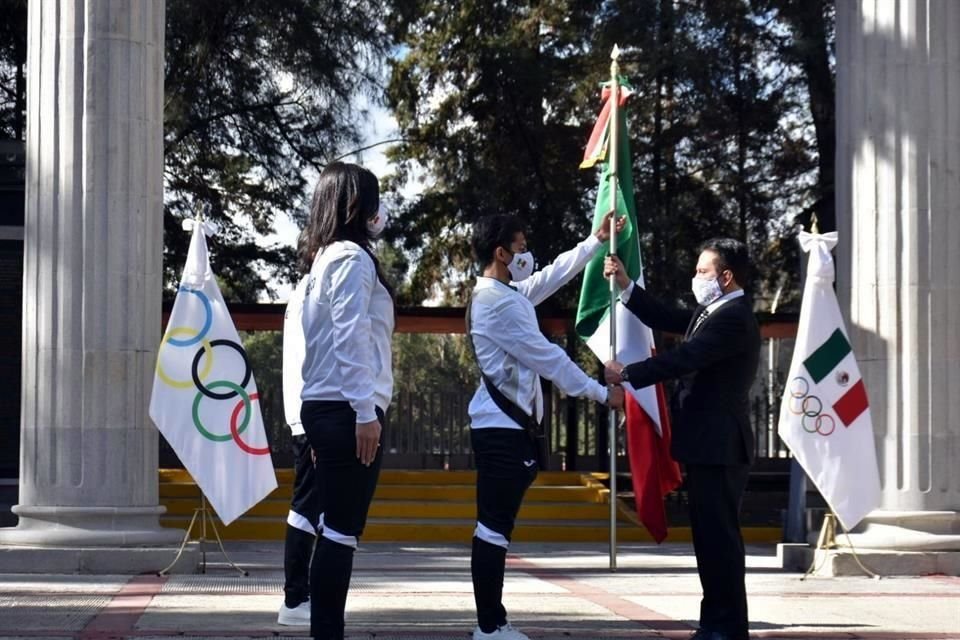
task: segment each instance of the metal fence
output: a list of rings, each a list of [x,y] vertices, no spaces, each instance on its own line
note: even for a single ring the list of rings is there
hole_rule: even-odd
[[[384,427],[384,466],[388,468],[425,469],[468,469],[473,467],[469,433],[468,405],[476,388],[450,388],[445,381],[446,388],[420,388],[396,391]],[[545,387],[545,425],[548,435],[551,469],[604,470],[608,461],[607,416],[605,408],[592,401],[563,396],[548,383]],[[751,396],[751,419],[755,436],[755,452],[757,460],[786,458],[789,454],[776,432],[780,396],[792,352],[793,338],[765,340],[758,374]],[[288,467],[293,465],[289,432],[284,423],[278,371],[273,371],[263,363],[254,362],[257,367],[260,401],[275,467]],[[160,467],[182,467],[181,463],[167,443],[161,437],[160,450]],[[271,343],[259,351],[264,354],[280,348],[279,332],[274,332],[275,345]],[[620,456],[625,458],[624,432],[619,430],[620,439],[616,444]],[[253,350],[250,358],[256,360],[264,357]]]
[[[385,425],[384,444],[384,466],[391,468],[456,469],[472,468],[467,407],[476,389],[445,390],[424,389],[396,393]],[[593,401],[564,396],[547,383],[545,387],[545,427],[548,437],[552,469],[603,470],[608,457],[607,427],[608,421],[606,409]],[[793,339],[772,339],[764,342],[759,372],[751,396],[751,418],[754,434],[754,453],[758,460],[787,458],[789,453],[777,433],[780,399],[793,344]],[[617,446],[619,455],[625,457],[627,449],[622,429]]]

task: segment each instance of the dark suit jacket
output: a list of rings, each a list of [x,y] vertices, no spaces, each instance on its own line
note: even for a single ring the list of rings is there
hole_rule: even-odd
[[[743,464],[752,461],[753,437],[750,421],[749,392],[757,371],[760,346],[760,332],[747,295],[727,301],[712,312],[693,335],[688,335],[677,348],[627,366],[627,377],[636,389],[676,377],[680,382],[671,402],[673,421],[671,452],[675,460],[688,464]],[[652,329],[682,334],[689,333],[703,306],[691,311],[667,307],[655,299],[639,286],[635,286],[626,307]]]

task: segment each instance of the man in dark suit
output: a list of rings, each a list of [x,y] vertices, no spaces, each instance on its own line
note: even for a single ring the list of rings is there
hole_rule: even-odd
[[[739,521],[740,502],[746,485],[753,448],[753,437],[749,417],[749,391],[757,371],[761,341],[759,327],[741,285],[747,281],[750,266],[746,246],[733,239],[712,239],[702,245],[692,286],[698,305],[693,311],[671,308],[659,302],[628,278],[619,259],[607,258],[606,275],[615,275],[623,292],[621,300],[631,312],[652,329],[685,335],[679,347],[627,366],[615,361],[606,364],[605,375],[608,384],[629,383],[637,389],[672,378],[680,380],[671,402],[673,425],[671,453],[685,468],[694,547],[703,594],[700,613],[700,628],[692,638],[696,640],[744,640],[749,637],[745,585],[745,556]]]

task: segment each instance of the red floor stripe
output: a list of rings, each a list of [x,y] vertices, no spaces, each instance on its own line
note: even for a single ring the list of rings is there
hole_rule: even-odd
[[[507,566],[519,569],[535,577],[565,589],[574,595],[594,603],[615,614],[641,624],[660,635],[664,632],[682,632],[684,638],[690,635],[692,627],[685,623],[596,587],[588,586],[569,576],[546,569],[530,561],[514,556],[508,556]]]
[[[613,613],[650,628],[649,634],[672,640],[686,640],[690,637],[692,629],[689,625],[653,610],[642,606],[603,589],[582,584],[575,579],[553,569],[549,569],[515,556],[508,556],[507,565],[552,584],[566,589],[572,594],[601,606]],[[862,631],[855,632],[821,631],[750,630],[750,637],[767,640],[960,640],[956,633],[946,632],[906,632]],[[882,595],[899,597],[904,594],[840,594],[851,596],[877,596]],[[956,579],[948,576],[929,576],[939,581],[952,581]],[[945,594],[929,594],[934,597],[943,597]],[[756,594],[760,596],[778,594]],[[698,594],[690,597],[700,598]]]
[[[168,578],[152,575],[134,576],[87,625],[79,635],[79,640],[100,640],[125,636],[135,631],[135,625],[166,582]]]

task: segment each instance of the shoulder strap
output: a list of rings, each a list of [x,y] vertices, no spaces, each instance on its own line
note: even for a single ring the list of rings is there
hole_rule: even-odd
[[[473,357],[488,393],[498,408],[519,426],[524,429],[536,431],[540,428],[534,417],[523,411],[519,406],[504,395],[484,372],[478,358],[473,340],[471,331],[472,327],[471,315],[472,303],[472,296],[468,299],[465,316],[467,337]]]

